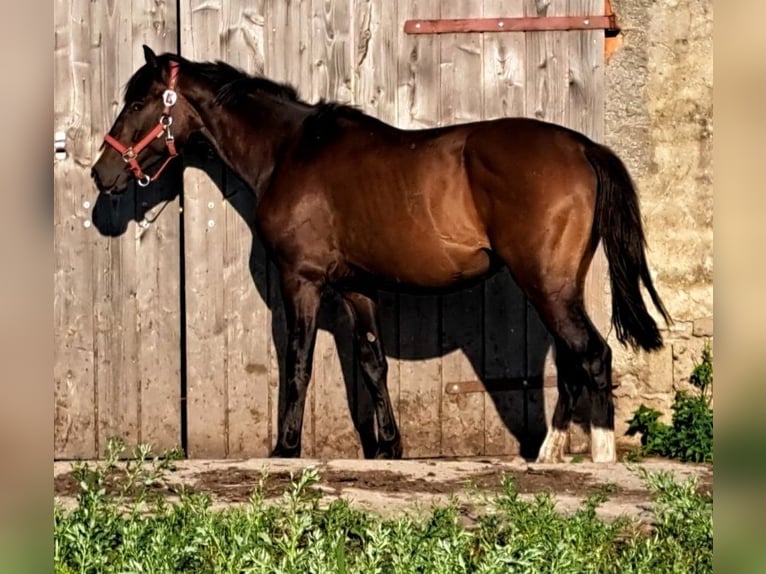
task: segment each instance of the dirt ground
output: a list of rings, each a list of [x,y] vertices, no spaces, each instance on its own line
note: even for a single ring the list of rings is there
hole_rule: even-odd
[[[279,497],[285,490],[293,475],[298,476],[304,468],[315,467],[322,478],[314,488],[323,492],[323,501],[342,496],[354,506],[388,516],[403,512],[427,510],[433,504],[443,503],[454,497],[460,502],[466,522],[482,510],[482,497],[501,490],[504,475],[513,475],[522,498],[545,492],[552,493],[561,512],[572,512],[590,494],[604,492],[609,498],[597,512],[605,518],[628,514],[650,522],[651,498],[636,469],[639,465],[650,472],[668,471],[681,480],[696,474],[699,479],[699,490],[713,494],[713,473],[711,465],[692,465],[654,459],[635,464],[620,463],[607,465],[571,461],[556,465],[528,463],[521,459],[481,459],[380,461],[356,460],[333,460],[329,461],[268,459],[230,460],[198,460],[178,461],[168,476],[168,485],[159,489],[172,500],[181,484],[191,491],[209,493],[215,506],[246,503],[252,491],[258,485],[264,470],[269,471],[264,490],[268,499]],[[54,467],[54,491],[56,499],[66,507],[74,504],[77,485],[69,462],[55,462]]]

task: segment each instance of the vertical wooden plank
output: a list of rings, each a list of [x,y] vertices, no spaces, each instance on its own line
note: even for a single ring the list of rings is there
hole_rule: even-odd
[[[314,376],[311,384],[314,410],[314,427],[315,457],[357,458],[361,452],[358,436],[349,412],[349,399],[354,400],[354,383],[352,362],[353,352],[349,335],[349,325],[342,303],[337,301],[327,301],[323,315],[327,329],[321,329],[318,335],[315,356]],[[313,66],[311,100],[325,99],[346,103],[353,102],[354,50],[354,35],[353,8],[351,0],[313,0],[312,5],[313,34],[312,39]],[[348,366],[347,373],[350,380],[345,379],[341,356]]]
[[[605,115],[604,88],[604,35],[602,31],[573,31],[568,33],[569,67],[568,100],[568,126],[585,134],[596,141],[603,141]],[[599,247],[586,280],[586,308],[597,329],[605,336],[609,328],[610,316],[606,295],[607,265],[602,248]],[[595,15],[602,14],[604,10],[604,2],[597,0],[569,0],[569,14],[574,15]]]
[[[463,456],[484,454],[484,407],[485,393],[446,394],[448,384],[479,379],[483,373],[483,286],[478,286],[441,297],[442,390],[441,430],[443,455]],[[483,34],[450,34],[439,36],[440,50],[440,122],[445,125],[477,121],[483,117]],[[444,3],[441,7],[441,18],[476,18],[482,16],[482,0],[462,0],[458,2]]]
[[[399,415],[405,456],[412,458],[438,455],[442,452],[441,437],[441,379],[439,298],[401,295],[399,299],[400,324],[399,331],[399,351],[402,361],[400,368]],[[402,128],[432,127],[437,125],[439,116],[439,42],[434,36],[401,36],[398,62],[397,123]],[[436,0],[411,1],[397,0],[398,29],[402,31],[404,21],[413,18],[438,18],[440,5]]]
[[[72,0],[57,0],[54,6],[54,128],[66,132],[69,156],[54,163],[54,179],[56,190],[54,201],[54,255],[55,259],[54,316],[54,334],[56,342],[54,354],[54,455],[58,458],[85,458],[95,456],[97,451],[95,410],[96,392],[94,373],[92,296],[92,236],[83,224],[88,218],[82,203],[88,196],[83,193],[89,186],[88,178],[81,165],[82,158],[75,143],[88,137],[88,127],[82,121],[89,102],[89,92],[85,88],[89,70],[83,52],[89,44],[83,11],[88,3]]]
[[[574,31],[566,33],[569,59],[568,108],[567,125],[587,135],[596,141],[603,141],[604,117],[604,34],[600,31]],[[603,249],[600,245],[593,259],[585,284],[585,301],[586,309],[594,324],[604,337],[608,333],[610,318],[606,286],[608,267]],[[569,436],[569,451],[575,453],[589,452],[589,426],[571,425]],[[603,14],[605,2],[597,0],[569,0],[569,14],[574,15],[584,15]],[[589,400],[586,392],[576,406],[575,420],[584,421],[589,420]]]
[[[219,210],[224,223],[223,270],[226,342],[228,449],[227,456],[234,457],[268,456],[271,446],[269,391],[269,347],[271,343],[271,314],[268,307],[268,265],[263,247],[251,230],[256,201],[252,192],[227,170],[225,180],[225,195],[229,202],[219,196],[213,203],[215,210]],[[226,61],[250,73],[264,74],[264,1],[252,3],[227,1],[222,4],[221,52]]]
[[[226,219],[220,204],[220,189],[225,186],[223,166],[218,162],[210,162],[206,168],[188,167],[184,173],[185,263],[186,268],[187,370],[188,456],[194,458],[220,458],[229,454],[228,422],[228,375],[227,330],[225,312],[224,254],[226,235]],[[221,49],[222,3],[214,3],[203,0],[184,0],[181,4],[181,19],[183,26],[181,37],[181,53],[188,58],[198,60],[212,60],[224,58]]]
[[[139,415],[140,385],[138,365],[139,339],[137,331],[138,311],[137,243],[134,232],[129,228],[125,234],[115,239],[98,238],[99,248],[94,252],[95,280],[94,293],[98,327],[95,334],[98,428],[98,446],[101,453],[109,437],[120,437],[130,446],[139,442]],[[97,111],[94,116],[106,119],[102,133],[114,119],[115,114],[99,111],[112,101],[122,105],[121,88],[134,71],[132,15],[129,7],[103,5],[95,7],[92,15],[93,37],[102,37],[106,43],[113,43],[117,46],[102,57],[96,50],[92,55],[93,61],[100,63],[88,74],[93,83],[90,100]],[[101,83],[107,74],[113,75],[114,80],[107,80],[110,92],[100,89]]]
[[[70,231],[57,242],[57,293],[69,294],[70,270],[78,274],[77,305],[83,305],[90,326],[86,340],[82,325],[76,325],[68,295],[57,303],[63,307],[55,315],[69,325],[57,346],[55,374],[58,389],[65,385],[71,402],[81,407],[88,401],[94,419],[92,429],[76,431],[78,413],[62,415],[61,430],[57,429],[57,456],[100,454],[110,436],[120,436],[130,445],[145,441],[160,449],[180,444],[179,387],[180,350],[179,326],[177,206],[138,239],[132,225],[122,237],[113,239],[101,237],[89,220],[96,191],[88,173],[101,142],[122,103],[122,87],[142,62],[141,43],[153,45],[158,51],[175,48],[176,7],[143,2],[133,5],[73,1],[57,3],[57,15],[64,15],[57,30],[57,43],[66,36],[64,29],[69,26],[76,33],[70,34],[71,52],[58,45],[56,64],[71,56],[71,68],[57,80],[56,102],[71,99],[68,110],[61,109],[56,126],[69,129],[71,156],[60,165],[66,172],[64,181],[57,180],[57,206],[69,205],[55,213],[57,229]],[[82,380],[75,391],[73,384],[84,354],[90,354],[90,389]],[[80,439],[89,446],[77,454],[65,446],[75,433],[85,433]],[[138,205],[150,201],[150,190],[136,198]],[[76,195],[67,195],[68,183],[76,181]],[[81,337],[75,347],[66,340],[76,334]],[[63,412],[65,401],[57,397],[57,404]],[[72,402],[72,392],[80,396]]]
[[[268,265],[262,245],[254,239],[251,229],[255,197],[243,184],[217,160],[206,165],[207,174],[189,170],[186,179],[187,336],[189,436],[190,456],[267,456],[271,447],[270,361],[271,347],[271,313],[268,307]],[[222,59],[251,73],[263,73],[265,64],[264,1],[249,4],[225,0],[219,4],[186,1],[182,6],[182,20],[190,23],[182,35],[182,52],[189,58],[200,60]]]
[[[484,340],[485,350],[484,377],[489,380],[499,378],[522,377],[526,374],[526,305],[525,298],[508,271],[504,270],[486,282],[484,290],[485,307],[484,318]],[[525,68],[526,54],[525,34],[486,34],[484,41],[484,119],[525,115],[526,72]],[[486,455],[514,455],[520,452],[519,438],[525,432],[524,409],[524,392],[516,390],[488,394],[485,401]],[[503,0],[484,0],[484,17],[506,17],[523,16],[524,10],[522,3],[508,3]]]
[[[176,196],[167,206],[151,227],[141,233],[139,241],[134,242],[136,253],[136,299],[139,393],[139,441],[151,444],[157,451],[181,445],[180,410],[180,245],[178,207],[180,202]],[[176,5],[172,3],[156,3],[152,0],[134,0],[132,16],[132,69],[130,75],[144,63],[143,44],[150,45],[157,52],[176,52],[178,34]],[[177,172],[170,170],[152,192],[166,195],[169,188],[176,194],[181,182],[174,176]]]
[[[566,125],[568,111],[568,91],[569,61],[565,32],[535,32],[526,34],[526,114],[531,117]],[[552,339],[532,306],[527,304],[527,377],[552,375],[556,374],[552,348]],[[536,437],[540,443],[552,418],[552,409],[546,409],[546,404],[552,404],[552,396],[546,400],[545,394],[557,395],[557,389],[551,388],[541,391],[529,391],[526,398],[525,415],[528,436]],[[567,0],[552,0],[548,3],[541,3],[534,0],[525,0],[526,16],[562,16],[567,14]]]
[[[267,264],[268,290],[268,304],[271,311],[271,324],[268,371],[269,390],[268,395],[270,422],[270,444],[273,449],[277,439],[279,415],[283,408],[284,396],[280,396],[280,387],[284,382],[284,351],[286,347],[286,324],[283,303],[281,295],[278,271],[270,260]],[[276,81],[288,81],[286,68],[290,60],[285,54],[285,50],[290,48],[284,45],[285,30],[290,24],[287,3],[273,0],[266,0],[264,7],[264,40],[265,50],[264,67],[266,77]],[[312,447],[310,427],[312,419],[312,404],[309,396],[304,422],[302,438],[303,455],[307,457],[306,445]]]
[[[399,34],[396,4],[386,0],[354,0],[353,69],[353,101],[356,106],[373,116],[391,124],[396,124],[397,47]],[[398,414],[399,402],[398,315],[397,297],[391,293],[381,293],[378,308],[381,321],[382,343],[387,354],[388,368],[387,382],[394,412]],[[356,417],[362,427],[375,426],[374,406],[368,392],[364,389],[361,372],[357,369],[356,376]]]

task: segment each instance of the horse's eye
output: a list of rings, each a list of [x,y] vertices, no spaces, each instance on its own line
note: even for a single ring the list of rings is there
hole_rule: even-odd
[[[136,112],[141,111],[144,105],[143,102],[138,101],[140,102],[136,102],[132,103],[130,107],[132,111]]]

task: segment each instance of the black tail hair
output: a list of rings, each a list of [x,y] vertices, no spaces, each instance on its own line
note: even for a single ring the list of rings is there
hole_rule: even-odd
[[[663,339],[654,320],[649,314],[642,297],[640,283],[644,284],[655,306],[668,325],[672,324],[672,320],[654,287],[647,264],[645,252],[646,242],[641,220],[638,196],[631,177],[622,161],[609,148],[593,143],[585,150],[586,156],[592,165],[598,177],[598,188],[596,201],[594,229],[603,242],[609,266],[612,296],[612,321],[618,340],[624,344],[650,351],[663,348]]]

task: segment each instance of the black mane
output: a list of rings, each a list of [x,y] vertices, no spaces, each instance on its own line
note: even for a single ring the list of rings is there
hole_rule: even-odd
[[[179,62],[181,75],[185,73],[201,78],[216,87],[216,103],[223,106],[235,105],[250,96],[258,93],[271,95],[286,101],[302,103],[295,88],[288,84],[275,82],[263,77],[251,75],[225,62],[220,61],[212,62],[192,62],[173,54],[164,54],[158,58],[161,64],[165,64],[170,61]],[[126,86],[125,93],[125,101],[131,101],[142,98],[148,91],[151,85],[157,78],[156,72],[149,65],[144,65],[131,77]]]
[[[303,123],[303,127],[305,139],[303,152],[308,155],[336,139],[343,131],[345,122],[361,123],[366,122],[377,124],[383,123],[355,107],[337,102],[322,100],[312,105],[302,100],[294,87],[288,84],[275,82],[264,77],[252,75],[223,61],[207,62],[192,62],[174,54],[162,54],[158,59],[161,66],[165,67],[169,61],[178,62],[180,75],[186,74],[200,79],[212,86],[215,92],[215,103],[222,107],[233,108],[244,104],[249,100],[260,95],[267,95],[288,103],[296,103],[305,106],[309,112]],[[127,84],[125,92],[125,101],[129,102],[143,98],[158,78],[157,70],[148,65],[143,65],[131,78]]]

